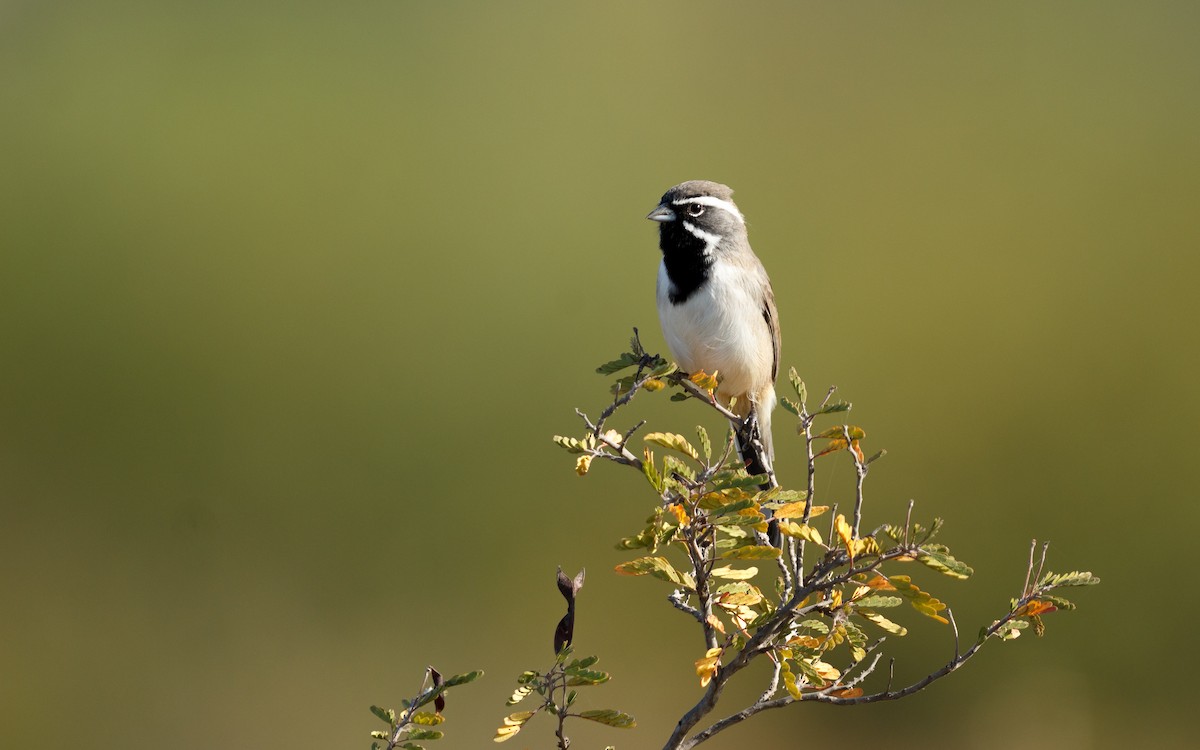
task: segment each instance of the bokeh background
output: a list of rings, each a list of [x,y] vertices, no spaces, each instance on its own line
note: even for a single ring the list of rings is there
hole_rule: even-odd
[[[868,479],[868,524],[898,519],[912,497],[919,517],[947,516],[943,540],[979,571],[969,583],[917,575],[953,607],[967,636],[999,614],[1020,585],[1030,538],[1050,539],[1053,570],[1093,569],[1105,583],[1077,595],[1082,611],[1048,616],[1048,636],[989,646],[964,670],[905,702],[852,709],[805,706],[765,715],[709,743],[714,749],[887,741],[889,747],[1068,748],[1185,747],[1194,721],[1197,605],[1188,585],[1200,516],[1191,483],[1196,460],[1200,161],[1200,6],[1189,2],[840,3],[0,2],[0,745],[86,744],[89,748],[368,747],[369,704],[397,705],[431,662],[447,673],[482,668],[487,678],[450,696],[447,748],[487,747],[519,671],[547,665],[562,603],[552,584],[555,565],[590,571],[580,602],[577,644],[615,674],[584,700],[634,712],[639,730],[576,727],[577,747],[656,748],[700,691],[691,667],[703,647],[657,581],[615,577],[615,540],[638,529],[651,499],[635,475],[604,465],[582,480],[549,436],[579,431],[573,408],[598,409],[607,396],[594,366],[622,350],[634,325],[661,350],[652,292],[659,251],[647,213],[670,184],[699,177],[731,183],[778,292],[786,364],[797,367],[815,392],[837,383],[872,449],[890,450]],[[895,645],[898,680],[915,678],[951,655],[949,631],[910,612],[911,637]],[[654,394],[636,402],[656,428],[687,432],[708,414]],[[849,497],[853,468],[834,458],[817,485],[827,500]],[[796,484],[803,467],[779,417],[780,475]],[[534,721],[515,746],[551,747],[550,722]],[[728,710],[757,690],[760,674],[729,695]]]

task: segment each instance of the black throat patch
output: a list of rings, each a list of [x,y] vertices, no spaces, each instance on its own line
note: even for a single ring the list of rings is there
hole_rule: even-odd
[[[671,285],[668,291],[670,303],[678,305],[685,302],[706,283],[710,276],[712,259],[705,254],[706,242],[693,235],[684,228],[681,221],[669,221],[660,225],[660,248],[663,254],[664,264]]]

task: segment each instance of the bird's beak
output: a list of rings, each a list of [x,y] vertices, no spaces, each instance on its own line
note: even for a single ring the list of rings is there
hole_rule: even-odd
[[[668,206],[660,204],[645,218],[658,222],[666,222],[673,221],[677,218],[675,212]]]

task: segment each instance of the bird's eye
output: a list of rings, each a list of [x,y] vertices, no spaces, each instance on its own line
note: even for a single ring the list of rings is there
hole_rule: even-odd
[[[688,207],[688,214],[693,217],[698,217],[702,215],[705,210],[705,206],[698,204],[690,204]]]

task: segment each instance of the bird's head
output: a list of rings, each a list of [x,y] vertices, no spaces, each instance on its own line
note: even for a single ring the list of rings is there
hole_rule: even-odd
[[[660,223],[660,245],[664,252],[680,250],[693,250],[710,257],[723,240],[745,236],[745,219],[732,200],[733,192],[728,186],[710,181],[694,180],[685,182],[670,188],[647,218]]]

